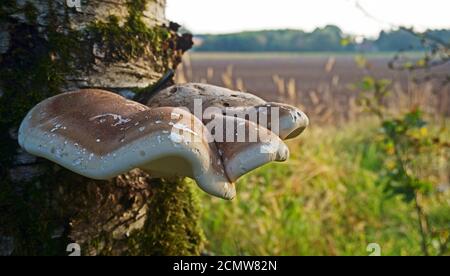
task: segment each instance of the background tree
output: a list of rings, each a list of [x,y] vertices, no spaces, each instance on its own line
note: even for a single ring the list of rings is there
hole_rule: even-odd
[[[343,33],[339,27],[332,25],[328,25],[322,28],[317,28],[311,32],[290,29],[276,30],[251,31],[227,34],[211,35],[198,35],[202,43],[196,46],[195,51],[218,51],[249,52],[253,51],[260,52],[293,52],[297,51],[314,52],[320,52],[331,51],[336,52],[375,51],[380,52],[411,51],[427,51],[430,45],[424,45],[423,39],[415,35],[405,28],[394,28],[388,31],[381,31],[377,38],[365,38],[362,42],[358,42],[350,35]],[[443,30],[428,30],[422,34],[436,39],[448,44],[450,40],[450,30]]]
[[[67,243],[75,242],[81,245],[82,254],[91,255],[148,254],[168,255],[173,254],[199,254],[202,247],[203,235],[198,223],[198,209],[191,184],[179,179],[170,180],[154,179],[141,171],[135,170],[109,181],[96,181],[84,178],[45,160],[26,154],[17,144],[17,129],[22,119],[29,110],[40,101],[59,93],[80,88],[103,88],[128,96],[138,93],[143,87],[152,86],[168,69],[177,67],[183,52],[191,46],[190,37],[177,35],[178,24],[168,23],[164,16],[165,0],[91,0],[87,1],[45,0],[3,0],[0,5],[0,157],[0,255],[65,255]]]

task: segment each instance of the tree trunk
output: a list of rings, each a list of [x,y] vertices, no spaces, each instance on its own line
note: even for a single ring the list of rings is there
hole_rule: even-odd
[[[0,140],[0,255],[67,255],[66,248],[69,243],[79,243],[82,255],[149,255],[200,254],[203,242],[203,236],[199,223],[199,214],[192,183],[181,179],[154,179],[140,170],[135,170],[109,181],[94,181],[75,174],[53,163],[30,155],[21,150],[17,142],[17,128],[28,110],[42,100],[59,93],[80,88],[104,88],[129,97],[156,82],[167,69],[174,68],[180,62],[181,56],[191,45],[190,37],[177,35],[177,25],[166,21],[164,12],[166,0],[2,0],[0,8]]]

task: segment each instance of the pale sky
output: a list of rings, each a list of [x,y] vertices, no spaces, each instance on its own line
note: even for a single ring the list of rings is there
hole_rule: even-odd
[[[381,29],[390,29],[392,25],[398,25],[414,27],[418,30],[423,30],[427,28],[450,28],[450,0],[359,0],[360,5],[375,18],[370,18],[357,8],[355,0],[167,0],[167,8],[166,13],[168,18],[185,26],[196,34],[203,33],[226,33],[247,30],[290,28],[299,29],[310,31],[317,27],[322,27],[328,24],[333,24],[338,26],[346,33],[355,35],[376,36]]]

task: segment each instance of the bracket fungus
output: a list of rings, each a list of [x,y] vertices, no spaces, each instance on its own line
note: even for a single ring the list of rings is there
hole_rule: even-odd
[[[76,173],[92,179],[110,179],[138,167],[156,177],[188,177],[194,179],[202,190],[212,195],[226,199],[233,199],[236,194],[234,182],[242,175],[260,166],[272,161],[285,161],[289,155],[288,147],[281,140],[295,137],[307,126],[308,120],[305,114],[293,107],[275,103],[267,103],[258,97],[217,87],[197,84],[186,84],[167,88],[151,98],[147,106],[107,91],[95,89],[87,89],[59,94],[43,101],[37,105],[27,114],[19,129],[19,145],[30,153],[50,160]],[[274,121],[280,131],[274,131],[273,120],[267,125],[261,124],[260,115],[272,115],[267,107],[280,107],[279,118]],[[206,117],[194,114],[194,99],[203,99],[204,108],[213,107],[219,108],[209,113],[205,111]],[[226,108],[231,108],[235,114],[241,115],[253,108],[256,116],[228,116]]]
[[[205,113],[220,113],[247,119],[261,125],[260,118],[269,118],[277,120],[277,124],[280,128],[275,131],[282,139],[291,139],[299,136],[309,124],[309,119],[302,111],[293,106],[279,103],[267,102],[257,96],[243,92],[235,91],[225,88],[207,84],[193,83],[175,85],[162,90],[148,101],[147,106],[152,107],[171,106],[187,108],[192,113],[198,117],[208,117],[201,113],[197,112],[198,108],[195,103],[201,103],[201,109],[205,110]],[[271,129],[271,121],[266,121],[268,128]],[[270,114],[275,110],[279,114]]]

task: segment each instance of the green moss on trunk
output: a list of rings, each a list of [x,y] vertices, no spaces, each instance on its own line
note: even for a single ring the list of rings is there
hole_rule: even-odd
[[[158,190],[157,194],[150,198],[148,205],[154,207],[150,210],[148,219],[145,225],[145,231],[136,232],[131,238],[129,244],[131,248],[142,247],[144,255],[200,255],[202,248],[199,244],[203,244],[205,239],[200,224],[199,201],[193,189],[197,189],[192,181],[184,180],[168,181],[163,180],[153,184],[153,187]]]

